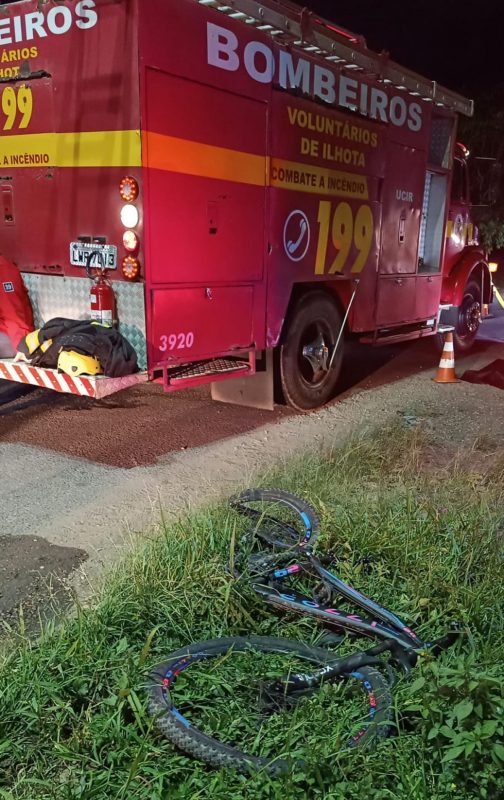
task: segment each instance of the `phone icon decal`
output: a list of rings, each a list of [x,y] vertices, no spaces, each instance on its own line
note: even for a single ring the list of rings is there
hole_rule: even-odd
[[[301,260],[306,254],[308,250],[310,241],[310,228],[308,219],[306,215],[303,211],[296,209],[289,214],[284,225],[283,236],[284,249],[289,259],[296,262]]]

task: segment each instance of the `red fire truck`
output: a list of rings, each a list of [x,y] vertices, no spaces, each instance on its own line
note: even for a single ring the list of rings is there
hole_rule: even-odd
[[[246,395],[271,396],[275,368],[287,403],[302,410],[320,406],[332,396],[341,368],[344,340],[351,335],[373,346],[439,334],[440,326],[453,324],[458,350],[471,346],[480,323],[481,305],[491,301],[492,287],[488,265],[471,220],[465,149],[456,142],[456,114],[472,115],[472,102],[368,49],[364,39],[285,0],[17,0],[0,6],[0,123],[1,253],[19,265],[32,302],[37,326],[56,316],[79,319],[98,315],[111,320],[115,313],[109,291],[99,299],[89,273],[107,267],[121,331],[136,349],[142,372],[130,379],[74,378],[9,360],[0,361],[0,377],[98,397],[139,379],[162,380],[167,391],[212,381],[216,396],[248,402]]]

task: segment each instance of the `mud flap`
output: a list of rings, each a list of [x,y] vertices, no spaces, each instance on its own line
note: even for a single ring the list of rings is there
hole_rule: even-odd
[[[274,410],[274,367],[273,350],[269,349],[257,356],[256,371],[253,375],[211,383],[211,399],[222,402],[266,410]]]

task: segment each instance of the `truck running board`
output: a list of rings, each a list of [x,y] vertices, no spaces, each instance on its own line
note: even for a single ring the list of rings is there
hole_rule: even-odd
[[[402,329],[398,329],[382,330],[377,332],[373,335],[366,335],[359,338],[359,342],[372,345],[376,347],[396,343],[409,341],[436,334],[441,331],[435,324],[430,326],[414,327],[409,326]]]
[[[35,367],[23,362],[16,362],[12,359],[0,359],[0,379],[31,385],[35,387],[53,390],[59,392],[99,399],[148,380],[147,372],[139,372],[131,375],[115,378],[104,376],[90,376],[72,377],[55,369]]]
[[[228,378],[255,374],[255,351],[250,351],[248,361],[241,357],[224,357],[194,362],[190,364],[171,366],[163,365],[163,381],[164,389],[168,392],[191,386],[192,387],[202,384],[224,380]]]

